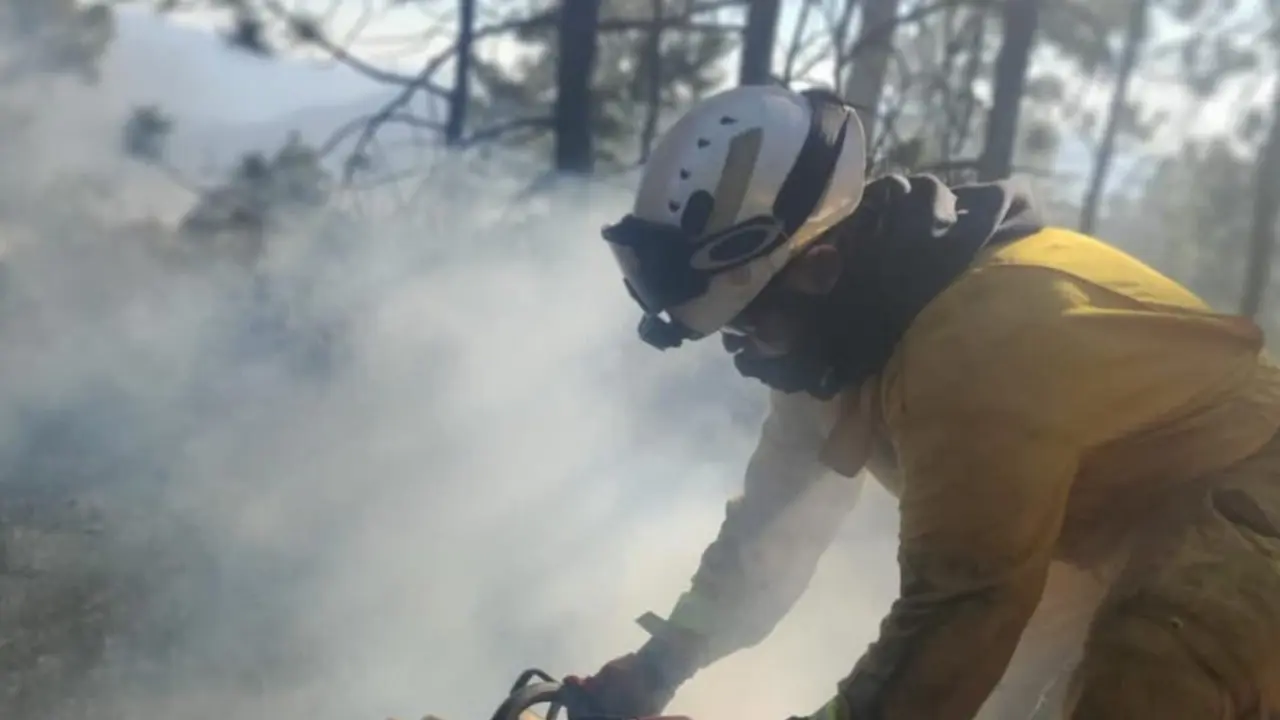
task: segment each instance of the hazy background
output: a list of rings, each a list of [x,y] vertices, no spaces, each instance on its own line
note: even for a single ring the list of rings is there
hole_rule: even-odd
[[[721,520],[723,501],[737,489],[763,410],[763,389],[737,378],[715,344],[658,354],[634,338],[636,314],[597,231],[626,210],[636,169],[655,133],[698,96],[764,74],[796,86],[830,84],[875,111],[878,169],[935,172],[955,181],[1012,174],[1035,190],[1056,222],[1090,227],[1188,282],[1223,308],[1243,307],[1271,326],[1266,277],[1276,206],[1272,15],[1260,3],[1074,2],[1034,4],[862,2],[758,3],[606,2],[596,24],[587,2],[408,2],[189,3],[164,15],[148,2],[97,9],[70,1],[4,0],[0,4],[0,248],[0,716],[8,718],[413,718],[429,711],[449,720],[486,716],[521,668],[583,673],[644,640],[632,618],[671,607]],[[764,645],[723,662],[688,686],[672,709],[699,717],[781,718],[815,709],[861,653],[896,591],[894,504],[872,483],[801,604]],[[412,96],[363,148],[358,133],[389,102]],[[458,85],[456,44],[471,35],[470,69]],[[598,50],[592,63],[566,62],[588,42]],[[312,34],[286,31],[301,16],[315,18]],[[670,19],[655,42],[654,8]],[[412,77],[443,53],[437,73]],[[1033,37],[1019,62],[1018,38]]]

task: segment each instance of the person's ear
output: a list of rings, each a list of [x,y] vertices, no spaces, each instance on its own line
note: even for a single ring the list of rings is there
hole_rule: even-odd
[[[805,294],[817,296],[829,294],[836,286],[843,271],[843,258],[836,247],[823,243],[814,246],[794,259],[783,272],[783,283],[785,287]]]

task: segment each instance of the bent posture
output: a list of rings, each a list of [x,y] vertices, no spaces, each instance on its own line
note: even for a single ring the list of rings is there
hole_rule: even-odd
[[[623,271],[627,289],[644,310],[641,337],[663,350],[718,333],[741,373],[773,387],[772,406],[744,483],[691,584],[669,615],[670,629],[579,682],[611,713],[654,715],[699,668],[763,639],[803,592],[819,558],[858,496],[855,476],[867,465],[900,501],[900,593],[874,641],[815,717],[843,720],[957,720],[973,717],[997,684],[1038,604],[1053,562],[1114,570],[1069,683],[1061,716],[1075,720],[1211,720],[1266,717],[1280,706],[1280,375],[1263,353],[1261,331],[1246,319],[1215,313],[1188,290],[1106,243],[1039,222],[1029,200],[1004,182],[947,187],[931,176],[865,178],[865,141],[856,114],[831,94],[748,86],[703,100],[664,135],[645,170],[631,214],[603,232]]]

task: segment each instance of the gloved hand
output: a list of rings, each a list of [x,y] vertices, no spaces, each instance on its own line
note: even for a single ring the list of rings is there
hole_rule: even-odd
[[[664,638],[652,637],[639,651],[627,654],[608,662],[596,674],[586,677],[571,676],[564,679],[565,684],[576,687],[584,692],[600,713],[628,718],[644,718],[658,715],[672,699],[679,686],[693,675],[697,668],[701,643],[698,638],[673,631],[666,633]]]
[[[630,718],[656,716],[671,701],[676,688],[661,676],[640,653],[629,653],[606,663],[596,674],[585,677],[571,676],[565,678],[565,684],[575,686],[584,692],[599,713]]]

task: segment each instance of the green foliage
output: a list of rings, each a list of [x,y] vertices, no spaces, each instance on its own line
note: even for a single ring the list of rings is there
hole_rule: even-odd
[[[1028,78],[1024,91],[1024,98],[1038,102],[1049,103],[1055,103],[1063,101],[1066,97],[1065,82],[1061,76],[1049,74],[1041,74]]]
[[[223,32],[223,36],[231,47],[251,54],[266,57],[274,55],[275,51],[272,38],[268,30],[268,14],[266,4],[260,0],[149,0],[157,12],[164,14],[192,8],[222,10],[230,17],[227,27]]]
[[[320,211],[327,209],[335,187],[335,179],[323,165],[317,150],[304,142],[294,133],[272,156],[254,152],[241,157],[224,183],[204,191],[197,202],[182,220],[179,231],[183,238],[207,250],[209,256],[223,257],[246,266],[252,266],[258,262],[272,232],[300,220],[317,217]]]
[[[1180,72],[1187,87],[1202,98],[1209,98],[1231,77],[1256,69],[1260,61],[1256,48],[1245,47],[1235,38],[1221,35],[1215,36],[1197,32],[1187,39],[1181,48],[1180,59],[1181,63]]]
[[[1261,141],[1268,127],[1268,120],[1258,108],[1252,108],[1243,114],[1235,129],[1238,137],[1247,143],[1254,144]]]
[[[888,68],[875,147],[875,159],[877,170],[919,170],[962,163],[977,156],[985,111],[978,86],[987,77],[998,39],[988,6],[958,4],[941,6],[897,28],[892,38],[894,51]],[[940,172],[947,179],[958,179],[962,173]]]
[[[163,160],[166,142],[173,129],[174,121],[157,106],[147,105],[135,109],[122,129],[122,143],[124,154],[146,162],[155,162]]]
[[[235,18],[231,28],[227,34],[227,41],[234,47],[256,55],[265,56],[270,56],[273,52],[267,40],[264,23],[259,17],[246,14],[238,14]]]
[[[1116,0],[1100,0],[1089,5],[1076,0],[1045,3],[1039,28],[1042,39],[1073,61],[1082,72],[1092,73],[1112,65],[1117,56],[1112,50],[1110,42],[1112,36],[1124,29],[1124,13],[1129,3]],[[1094,7],[1102,7],[1120,9],[1119,18],[1111,17],[1112,12],[1104,16],[1094,12]]]
[[[1160,160],[1142,189],[1141,195],[1127,211],[1131,225],[1151,235],[1152,244],[1160,248],[1158,260],[1166,272],[1189,284],[1214,305],[1222,309],[1233,309],[1237,302],[1244,275],[1244,261],[1254,194],[1252,190],[1253,161],[1223,138],[1186,145],[1177,155]]]
[[[1040,122],[1028,124],[1023,132],[1022,142],[1026,150],[1031,154],[1040,156],[1049,155],[1057,149],[1060,140],[1058,131],[1049,123]]]
[[[268,172],[272,183],[269,191],[274,202],[294,207],[319,208],[328,203],[333,189],[333,178],[323,166],[316,149],[302,142],[301,137],[296,133],[290,136],[271,161]]]
[[[105,4],[82,5],[74,0],[0,0],[0,82],[25,78],[37,73],[48,72],[73,75],[87,82],[95,82],[97,78],[97,64],[115,37],[115,18],[110,6]]]

